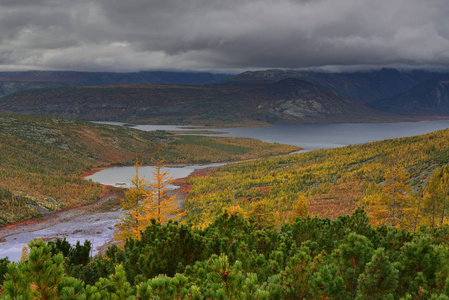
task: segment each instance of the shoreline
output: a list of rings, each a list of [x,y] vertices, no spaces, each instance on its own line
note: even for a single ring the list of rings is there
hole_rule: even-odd
[[[67,219],[69,214],[73,212],[86,210],[94,206],[100,205],[108,201],[118,197],[118,195],[111,193],[107,193],[93,202],[92,202],[62,209],[54,212],[46,216],[41,217],[37,219],[18,222],[0,228],[0,241],[9,236],[16,234],[20,232],[24,232],[25,228],[29,229],[25,232],[31,232],[47,228],[52,225],[56,223],[55,219]],[[10,231],[6,234],[4,232],[6,231]]]
[[[115,206],[105,210],[99,210],[102,204],[108,202],[116,200],[120,196],[110,192],[92,202],[60,210],[37,220],[32,220],[16,223],[0,228],[0,252],[6,253],[6,257],[11,261],[17,261],[20,257],[22,247],[27,245],[29,241],[37,238],[41,238],[47,241],[66,238],[73,245],[75,239],[81,243],[85,240],[89,240],[92,244],[92,251],[94,256],[104,252],[108,247],[114,243],[113,231],[115,223],[119,221],[119,217],[121,209]],[[217,166],[204,169],[196,169],[188,176],[174,180],[174,182],[178,187],[170,192],[177,194],[178,201],[183,204],[186,195],[183,182],[193,176],[201,176],[219,167]],[[74,223],[77,229],[73,230]],[[97,226],[95,222],[101,223]]]
[[[7,231],[14,231],[16,227],[24,228],[31,227],[33,226],[38,228],[34,229],[29,229],[26,231],[35,231],[44,228],[44,224],[51,221],[53,219],[58,218],[58,215],[67,211],[77,210],[103,203],[105,198],[107,198],[111,196],[118,197],[117,192],[121,189],[125,189],[116,186],[104,184],[100,184],[108,190],[98,198],[91,202],[69,207],[52,212],[50,214],[38,217],[34,219],[26,220],[10,224],[0,228],[0,244],[4,238],[16,233],[5,234],[1,234]],[[277,156],[262,156],[254,159],[228,160],[209,162],[176,162],[164,163],[163,165],[170,167],[175,167],[177,166],[182,167],[192,165],[226,164],[248,161],[256,159],[265,159]],[[133,167],[133,165],[123,164],[115,164],[113,165],[100,167],[96,167],[81,174],[77,177],[86,180],[86,177],[93,175],[101,171],[112,168],[127,167]],[[181,185],[183,181],[190,177],[202,172],[204,169],[199,168],[194,170],[191,174],[185,177],[173,180],[173,183],[179,187],[175,190],[181,190]],[[140,167],[153,167],[157,165],[149,163],[140,165]],[[304,150],[297,150],[281,155],[290,155]],[[221,166],[209,167],[205,169],[213,169]]]
[[[101,253],[110,245],[114,243],[113,234],[114,226],[119,220],[120,208],[115,205],[103,210],[100,209],[102,204],[108,202],[115,201],[119,198],[118,191],[125,189],[105,184],[100,184],[108,190],[95,201],[70,207],[53,212],[48,215],[40,217],[36,219],[23,221],[11,224],[0,228],[0,252],[4,253],[13,261],[20,258],[22,247],[27,245],[29,241],[38,238],[42,238],[47,241],[66,238],[72,240],[72,245],[74,236],[81,235],[78,239],[81,242],[89,239],[92,243],[92,251],[96,254]],[[184,203],[186,195],[183,182],[193,176],[198,176],[217,168],[222,167],[221,166],[210,166],[204,169],[199,168],[194,170],[187,176],[173,180],[173,184],[177,186],[172,192],[178,195],[180,203]],[[110,168],[119,167],[133,167],[130,165],[115,165],[107,167],[102,167],[94,168],[78,176],[84,179],[91,174]],[[95,222],[108,222],[108,225],[95,225]],[[246,160],[237,160],[235,161],[228,161],[225,163],[232,163]],[[178,163],[170,163],[171,166],[182,165]],[[184,164],[184,166],[193,165],[197,165],[194,163]],[[76,230],[71,231],[71,226],[76,226]],[[144,166],[154,166],[154,164],[145,164]],[[101,235],[100,239],[96,236]],[[212,162],[205,165],[213,164]]]

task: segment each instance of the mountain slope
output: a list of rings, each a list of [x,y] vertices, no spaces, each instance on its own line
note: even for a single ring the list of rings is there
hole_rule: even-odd
[[[211,125],[274,123],[317,123],[379,121],[391,120],[392,116],[379,113],[353,100],[308,82],[293,78],[288,78],[277,82],[212,84],[208,85],[128,85],[97,87],[68,87],[28,90],[6,96],[0,99],[0,112],[41,115],[54,115],[89,120],[112,120],[116,121],[179,124],[183,123]]]
[[[216,83],[229,76],[226,74],[217,74],[202,72],[178,72],[150,71],[130,73],[94,72],[55,71],[54,71],[28,71],[24,72],[0,72],[0,96],[7,95],[19,91],[28,89],[41,88],[64,86],[98,86],[122,84],[146,84],[150,83],[169,84],[201,84]]]
[[[392,112],[413,115],[426,115],[445,116],[449,115],[449,76],[442,76],[422,83],[408,91],[399,95],[378,101],[367,104],[376,109]]]
[[[360,121],[365,115],[367,119],[376,115],[375,111],[371,111],[355,101],[334,92],[329,91],[311,83],[301,80],[293,78],[287,78],[268,85],[264,89],[264,95],[267,101],[263,104],[267,108],[265,116],[267,122],[272,123],[318,123],[347,122]]]
[[[395,69],[383,69],[375,71],[355,72],[347,72],[343,73],[335,72],[316,72],[310,71],[278,70],[270,70],[251,72],[247,72],[225,79],[226,82],[273,82],[288,78],[295,78],[310,82],[353,99],[361,101],[377,100],[389,97],[406,91],[412,88],[416,85],[429,79],[441,76],[443,73],[417,70],[405,71],[399,71]]]

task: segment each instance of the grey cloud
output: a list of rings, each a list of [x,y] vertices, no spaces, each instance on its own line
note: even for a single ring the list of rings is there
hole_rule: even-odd
[[[4,7],[16,7],[31,6],[35,6],[44,4],[50,2],[49,0],[2,0],[1,2],[0,0],[0,5]],[[55,2],[53,1],[52,1],[53,3]]]
[[[282,0],[278,1],[264,0],[99,0],[28,0],[0,0],[0,66],[23,68],[130,71],[145,69],[225,69],[294,68],[337,66],[374,66],[399,65],[419,67],[437,66],[448,67],[449,55],[449,12],[446,0],[310,0],[306,1]]]

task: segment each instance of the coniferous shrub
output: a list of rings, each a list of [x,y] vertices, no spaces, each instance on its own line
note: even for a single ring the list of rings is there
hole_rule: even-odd
[[[29,257],[18,263],[8,263],[0,299],[43,297],[52,299],[236,299],[446,299],[449,291],[449,247],[448,228],[423,229],[418,234],[383,226],[375,229],[371,227],[363,210],[357,210],[353,215],[341,217],[335,220],[306,217],[285,225],[280,229],[269,227],[259,229],[251,222],[234,214],[223,214],[204,229],[196,229],[187,224],[171,222],[164,226],[155,222],[144,231],[140,240],[128,239],[123,248],[114,245],[109,247],[105,253],[85,263],[86,248],[79,244],[73,247],[62,241],[46,244],[42,241],[31,242]]]

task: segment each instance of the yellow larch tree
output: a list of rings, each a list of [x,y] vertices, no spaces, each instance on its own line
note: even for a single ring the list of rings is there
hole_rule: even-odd
[[[270,203],[268,200],[260,200],[253,203],[249,212],[248,213],[248,217],[253,218],[259,228],[260,228],[271,225],[277,225],[278,223],[277,217],[274,208]]]
[[[133,232],[132,236],[137,239],[139,239],[141,234],[146,228],[148,226],[152,224],[152,219],[162,224],[166,224],[170,220],[180,220],[185,214],[176,197],[177,195],[168,196],[168,186],[172,181],[172,177],[169,177],[169,173],[162,170],[165,167],[163,159],[159,158],[153,172],[154,178],[153,182],[146,180],[146,187],[144,191],[144,198],[141,211],[138,211],[131,209],[131,213],[136,216],[137,226],[132,228]]]
[[[403,167],[392,167],[387,170],[385,176],[385,183],[378,194],[367,197],[366,201],[368,214],[370,217],[371,223],[376,226],[386,225],[398,228],[404,228],[409,229],[413,228],[413,224],[415,219],[416,207],[416,200],[413,196],[411,186],[407,183],[408,179],[408,175]]]
[[[28,260],[29,256],[29,250],[27,246],[24,246],[22,249],[22,253],[20,261],[23,262],[27,260]]]
[[[228,207],[223,207],[222,209],[222,213],[236,214],[240,216],[241,217],[246,217],[246,212],[238,205],[235,206],[233,205]]]
[[[446,165],[441,168],[437,168],[432,174],[430,178],[424,191],[422,213],[427,225],[433,228],[443,225],[446,217],[448,213],[449,203],[449,167]]]
[[[134,168],[135,166],[135,174],[131,181],[131,187],[124,192],[125,195],[126,196],[120,199],[122,210],[123,208],[123,214],[119,217],[121,221],[115,224],[116,229],[114,233],[114,237],[121,245],[125,242],[127,238],[139,238],[135,233],[135,228],[137,228],[139,223],[137,216],[143,213],[143,201],[145,197],[145,192],[146,186],[145,177],[141,177],[139,173],[139,169],[141,165],[137,159]]]
[[[292,215],[291,220],[293,223],[295,221],[297,217],[304,218],[306,218],[308,215],[309,214],[308,209],[308,202],[305,196],[304,195],[300,195],[297,201]]]

